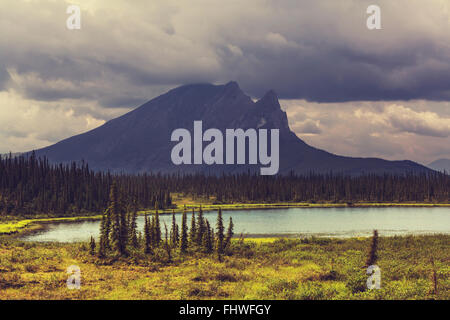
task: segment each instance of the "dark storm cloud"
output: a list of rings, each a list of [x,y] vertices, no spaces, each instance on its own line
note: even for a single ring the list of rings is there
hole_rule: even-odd
[[[347,57],[331,51],[329,54],[319,53],[313,58],[307,60],[291,58],[286,63],[268,62],[264,70],[256,69],[252,72],[247,72],[251,76],[244,75],[240,77],[240,82],[257,96],[261,96],[267,88],[273,88],[282,98],[289,99],[301,98],[309,101],[324,102],[338,102],[367,100],[371,101],[388,100],[400,100],[423,99],[441,101],[450,101],[450,66],[414,66],[413,70],[398,71],[365,62],[358,62],[350,61]],[[398,86],[394,78],[397,72],[404,72],[402,76],[406,81]]]
[[[178,85],[189,83],[225,83],[236,79],[244,91],[256,98],[273,88],[281,99],[302,99],[295,112],[290,110],[289,119],[292,128],[300,135],[305,134],[311,144],[338,153],[358,156],[367,155],[430,160],[428,154],[449,157],[442,145],[449,145],[450,131],[447,123],[450,116],[450,2],[445,0],[376,0],[381,9],[382,30],[370,30],[366,28],[367,6],[375,3],[371,0],[262,0],[230,1],[192,0],[137,0],[130,2],[119,0],[80,1],[82,16],[81,30],[71,31],[65,27],[67,2],[48,0],[2,0],[0,4],[0,97],[0,149],[22,151],[42,146],[95,127]],[[392,142],[398,140],[403,148]]]
[[[161,89],[186,83],[238,81],[244,89],[254,96],[261,96],[269,89],[274,89],[281,98],[325,102],[428,99],[439,101],[450,101],[450,47],[449,4],[439,0],[423,1],[378,1],[382,11],[382,30],[368,30],[366,26],[366,9],[373,1],[257,1],[221,3],[220,11],[212,2],[194,1],[187,3],[172,1],[157,1],[150,8],[145,1],[135,1],[132,6],[119,1],[100,1],[93,7],[84,7],[82,29],[73,33],[65,29],[64,5],[44,0],[39,4],[10,2],[11,10],[16,9],[15,15],[2,14],[2,20],[9,22],[3,30],[3,38],[20,39],[20,41],[0,41],[0,56],[6,68],[15,70],[19,78],[34,72],[41,81],[40,85],[23,81],[20,88],[26,97],[41,100],[77,99],[82,98],[108,102],[105,107],[123,106],[124,101],[132,103],[150,97],[148,93],[161,93]],[[47,87],[47,82],[60,79],[73,85]],[[15,20],[21,13],[24,17],[23,28],[13,28]],[[6,75],[0,70],[0,89]],[[48,20],[48,11],[55,17]],[[242,10],[244,6],[252,10]]]
[[[268,88],[273,88],[284,99],[305,99],[309,101],[327,102],[398,100],[425,99],[429,100],[446,101],[450,100],[450,37],[433,39],[416,39],[413,33],[409,35],[410,39],[402,45],[401,43],[394,48],[370,51],[370,47],[363,49],[351,45],[349,39],[336,39],[323,42],[320,36],[311,32],[308,47],[290,47],[278,52],[272,52],[268,49],[255,46],[243,46],[243,53],[252,57],[252,61],[240,66],[236,76],[240,83],[258,97]]]

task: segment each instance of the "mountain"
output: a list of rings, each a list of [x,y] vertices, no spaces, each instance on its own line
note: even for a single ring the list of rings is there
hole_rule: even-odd
[[[423,172],[431,170],[411,161],[388,161],[376,158],[354,158],[335,155],[308,145],[300,139],[290,130],[286,113],[282,111],[276,94],[272,91],[267,92],[261,99],[255,102],[241,90],[237,82],[230,82],[225,85],[199,84],[181,86],[153,99],[123,116],[116,118],[93,130],[61,141],[53,145],[36,151],[37,155],[46,156],[53,162],[62,162],[86,160],[92,169],[135,173],[152,171],[166,173],[171,172],[219,174],[225,172],[259,171],[260,165],[173,165],[171,159],[171,151],[176,142],[171,142],[171,134],[174,129],[185,128],[192,133],[194,120],[203,120],[203,130],[216,127],[224,132],[228,128],[254,128],[279,129],[280,137],[280,174],[286,174],[293,171],[299,174],[314,172],[323,173],[332,171],[355,175],[363,173],[385,173]]]
[[[450,173],[450,159],[439,159],[437,160],[432,162],[428,164],[428,167],[434,170],[443,172],[444,171],[448,173]]]

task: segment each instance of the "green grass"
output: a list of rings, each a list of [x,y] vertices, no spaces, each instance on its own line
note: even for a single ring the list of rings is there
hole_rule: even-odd
[[[15,233],[27,227],[32,221],[33,220],[23,220],[19,221],[14,221],[2,223],[0,225],[0,234],[10,234]]]
[[[450,299],[450,236],[446,235],[429,236],[379,237],[378,264],[381,269],[381,290],[366,290],[365,285],[367,277],[363,268],[370,243],[370,238],[335,239],[321,238],[291,239],[250,239],[243,242],[233,241],[233,255],[225,256],[223,262],[218,262],[214,255],[206,255],[193,252],[185,257],[174,251],[173,261],[169,263],[163,250],[157,250],[155,259],[136,252],[127,258],[101,260],[90,255],[87,244],[24,243],[13,240],[0,243],[0,299],[301,299]],[[81,290],[66,289],[66,268],[71,265],[78,265],[81,270]],[[433,268],[436,272],[438,292],[433,292]],[[429,260],[434,257],[434,267]]]

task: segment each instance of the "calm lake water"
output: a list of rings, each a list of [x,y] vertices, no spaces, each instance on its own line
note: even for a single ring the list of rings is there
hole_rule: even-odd
[[[385,236],[413,234],[450,233],[450,208],[406,208],[395,207],[391,208],[301,208],[279,209],[249,210],[223,211],[223,216],[226,226],[231,215],[235,226],[235,234],[263,235],[274,235],[307,236],[311,235],[333,237],[368,236],[372,234],[373,229],[378,229],[380,236]],[[51,241],[66,242],[88,241],[91,236],[98,237],[100,221],[84,221],[86,222],[58,223],[47,224],[45,229],[37,233],[23,237],[22,240],[47,242]],[[164,231],[164,221],[170,230],[171,222],[171,215],[161,215],[161,226]],[[217,212],[208,212],[203,215],[215,226]],[[138,216],[138,228],[142,232],[144,224],[144,216]],[[177,214],[177,223],[181,225],[181,214]],[[190,217],[192,213],[188,212],[188,226],[190,226]]]

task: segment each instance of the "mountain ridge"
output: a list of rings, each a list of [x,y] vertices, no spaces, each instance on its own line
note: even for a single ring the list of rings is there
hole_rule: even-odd
[[[35,154],[48,157],[51,162],[85,161],[95,170],[120,171],[130,173],[154,172],[169,173],[179,172],[184,173],[193,173],[200,172],[209,174],[233,173],[259,170],[260,165],[172,165],[170,157],[171,149],[177,143],[169,141],[173,129],[185,128],[192,132],[194,120],[202,120],[204,129],[215,128],[222,130],[236,128],[246,129],[253,128],[280,129],[280,174],[287,174],[292,171],[298,174],[335,172],[354,175],[365,173],[398,173],[431,171],[430,169],[409,160],[397,161],[390,161],[377,158],[360,158],[339,156],[308,145],[290,130],[286,113],[282,110],[275,92],[271,90],[255,102],[241,90],[237,82],[232,81],[224,85],[200,84],[191,84],[178,87],[150,100],[139,107],[92,130],[63,140],[53,145],[37,150]]]
[[[442,172],[450,173],[450,159],[440,158],[442,159],[438,159],[428,164],[427,167],[428,167],[434,170]]]

